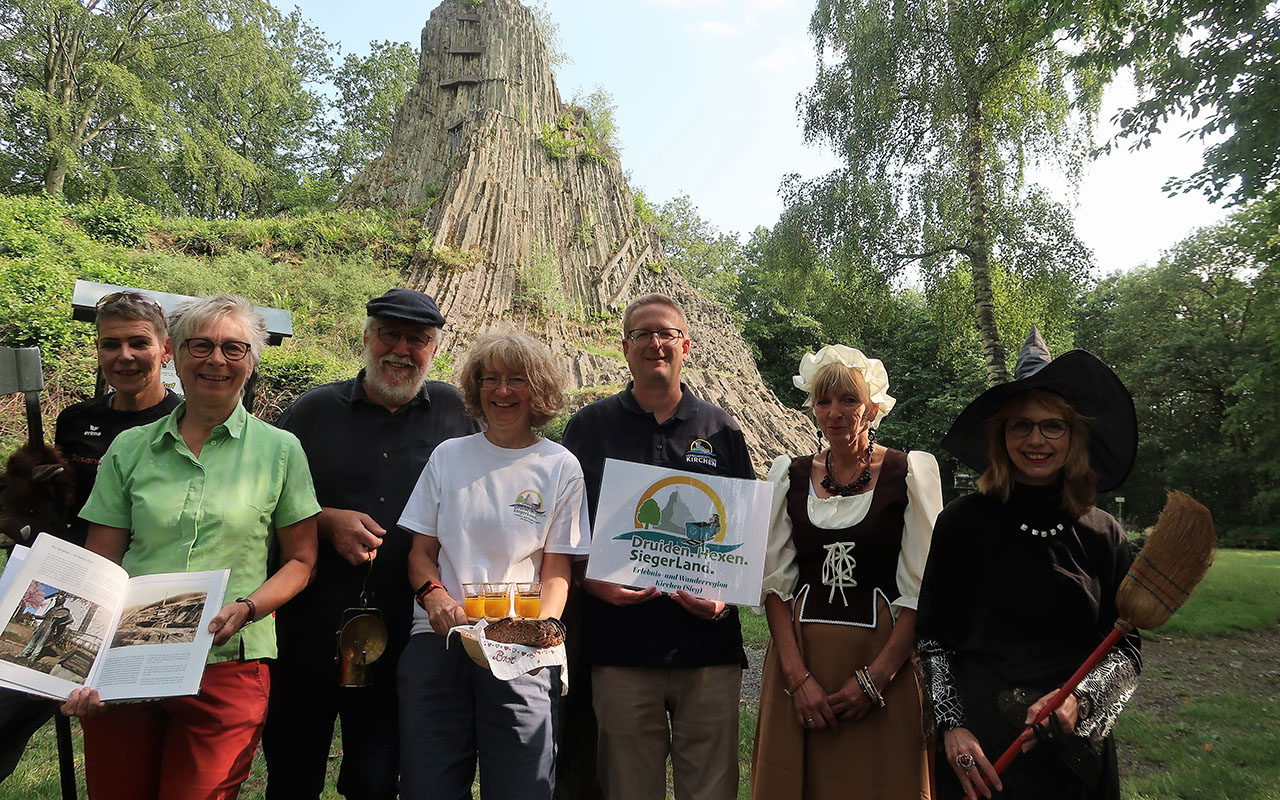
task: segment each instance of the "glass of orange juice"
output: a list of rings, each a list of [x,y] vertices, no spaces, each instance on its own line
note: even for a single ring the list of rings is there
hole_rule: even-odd
[[[512,584],[503,582],[484,583],[484,616],[486,620],[492,621],[510,616],[512,611]]]
[[[463,583],[464,609],[470,623],[474,624],[485,616],[485,596],[484,583]]]
[[[541,582],[525,582],[516,584],[516,617],[527,619],[540,619],[541,607]]]

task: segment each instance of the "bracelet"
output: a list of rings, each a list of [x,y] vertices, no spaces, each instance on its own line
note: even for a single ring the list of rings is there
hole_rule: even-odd
[[[246,604],[249,610],[248,620],[243,624],[247,625],[256,621],[257,617],[256,606],[253,600],[247,597],[238,597],[234,602]]]
[[[426,596],[436,589],[444,589],[443,585],[432,580],[427,580],[415,593],[415,602],[421,607],[425,608],[424,604]]]
[[[875,685],[870,675],[869,667],[864,666],[856,671],[855,675],[860,686],[863,691],[873,702],[878,704],[882,708],[886,708],[886,703],[883,697]]]
[[[798,691],[811,676],[811,672],[807,671],[801,679],[800,679],[790,688],[783,687],[784,693],[789,697],[793,697],[795,692]]]

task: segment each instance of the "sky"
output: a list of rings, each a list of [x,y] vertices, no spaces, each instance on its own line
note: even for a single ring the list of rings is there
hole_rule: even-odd
[[[559,31],[560,48],[572,60],[556,69],[557,84],[564,101],[602,86],[616,101],[622,165],[634,188],[642,188],[651,201],[663,202],[682,194],[689,195],[702,217],[721,231],[747,236],[758,225],[773,226],[784,207],[777,189],[789,172],[813,178],[840,166],[832,152],[804,142],[795,102],[812,81],[816,60],[807,28],[814,0],[545,0]],[[1076,193],[1050,171],[1038,176],[1059,199],[1073,206],[1078,235],[1094,252],[1098,275],[1150,263],[1193,229],[1219,221],[1228,212],[1194,193],[1167,198],[1160,188],[1168,177],[1192,174],[1200,163],[1201,143],[1180,138],[1181,128],[1158,137],[1150,148],[1132,154],[1125,147],[1090,164]],[[274,0],[285,10],[294,5],[346,53],[366,54],[370,40],[418,41],[422,27],[436,3],[368,0],[357,5],[336,0]],[[1110,116],[1134,95],[1131,85],[1116,85],[1105,96],[1098,136],[1107,136]]]

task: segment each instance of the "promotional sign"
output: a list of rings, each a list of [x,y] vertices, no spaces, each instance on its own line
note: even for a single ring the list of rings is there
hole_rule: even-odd
[[[587,574],[589,578],[639,588],[655,587],[669,594],[681,589],[699,597],[739,605],[759,605],[771,494],[769,483],[691,473],[610,459],[605,464]]]

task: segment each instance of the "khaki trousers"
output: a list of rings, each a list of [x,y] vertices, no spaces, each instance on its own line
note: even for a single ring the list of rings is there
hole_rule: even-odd
[[[597,666],[592,669],[593,703],[599,730],[598,743],[599,777],[606,800],[662,800],[666,792],[666,758],[671,755],[675,800],[736,800],[738,787],[738,712],[742,673],[740,666],[735,664],[681,669]]]

